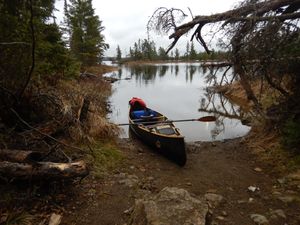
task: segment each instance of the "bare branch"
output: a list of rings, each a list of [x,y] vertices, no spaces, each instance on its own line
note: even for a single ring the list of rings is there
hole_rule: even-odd
[[[230,10],[223,13],[214,14],[209,16],[197,16],[190,21],[179,26],[173,23],[172,26],[168,21],[171,19],[174,23],[174,15],[172,12],[173,9],[161,8],[157,9],[153,14],[147,24],[156,24],[155,29],[157,32],[161,31],[167,34],[172,28],[174,31],[169,37],[169,39],[174,39],[173,42],[168,49],[168,52],[174,47],[177,42],[179,38],[194,28],[195,25],[199,25],[193,34],[191,39],[196,38],[209,54],[209,51],[201,35],[201,30],[204,25],[211,23],[224,22],[223,26],[234,23],[241,22],[251,21],[252,22],[269,21],[274,19],[279,20],[297,19],[300,18],[300,12],[292,13],[299,9],[300,0],[269,0],[265,1],[256,3],[249,3],[236,9]],[[284,14],[276,13],[276,10],[283,7],[286,7],[290,9]],[[273,15],[268,15],[269,12],[273,12]],[[180,12],[185,15],[182,11]]]
[[[22,42],[0,42],[0,45],[25,45],[30,46],[31,44],[32,43]]]

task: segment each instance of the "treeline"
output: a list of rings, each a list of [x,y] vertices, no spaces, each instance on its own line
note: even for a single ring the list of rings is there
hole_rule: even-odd
[[[140,39],[132,45],[129,49],[129,54],[122,57],[122,53],[119,45],[116,50],[116,59],[119,61],[126,61],[149,60],[205,60],[224,60],[228,56],[228,52],[217,51],[213,51],[209,54],[205,52],[201,52],[196,50],[193,42],[187,42],[185,52],[180,54],[180,52],[177,47],[174,51],[171,51],[168,55],[165,49],[161,47],[157,48],[154,42],[146,39],[142,40]]]
[[[23,1],[11,0],[0,0],[0,87],[14,94],[21,95],[29,82],[33,77],[38,82],[41,78],[54,79],[64,77],[69,77],[79,73],[80,68],[96,64],[100,62],[104,52],[108,47],[104,40],[102,21],[95,14],[92,4],[92,0],[84,0],[86,1],[74,0],[64,1],[64,24],[58,25],[54,14],[55,8],[55,0],[27,0]]]

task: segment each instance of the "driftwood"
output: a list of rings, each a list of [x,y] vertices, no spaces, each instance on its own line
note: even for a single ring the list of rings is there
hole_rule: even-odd
[[[0,163],[0,175],[3,177],[19,179],[33,179],[37,180],[42,179],[70,179],[80,177],[82,178],[88,175],[89,171],[84,161],[79,161],[71,163],[63,163],[43,162],[39,162],[34,164],[20,163],[4,161]]]
[[[0,159],[5,161],[20,162],[36,162],[42,159],[42,155],[40,152],[30,151],[18,150],[4,149],[0,149]]]

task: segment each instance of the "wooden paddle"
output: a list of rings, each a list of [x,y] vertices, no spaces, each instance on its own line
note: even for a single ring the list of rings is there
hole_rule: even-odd
[[[141,124],[151,124],[160,123],[164,124],[164,123],[181,122],[191,121],[208,122],[212,122],[217,120],[215,116],[203,116],[205,117],[201,117],[196,119],[189,119],[173,120],[157,121],[153,120],[155,121],[148,121],[136,123],[138,124],[136,125]],[[118,126],[131,125],[131,123],[120,123],[122,124],[117,124]]]

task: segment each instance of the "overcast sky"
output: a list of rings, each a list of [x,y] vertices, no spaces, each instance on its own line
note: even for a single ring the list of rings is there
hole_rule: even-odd
[[[193,15],[209,15],[215,13],[219,13],[233,8],[240,0],[105,0],[101,1],[97,0],[93,0],[93,6],[95,10],[95,14],[98,15],[105,29],[103,33],[105,37],[106,43],[110,44],[110,49],[106,51],[105,56],[115,56],[117,45],[121,46],[122,56],[129,53],[129,47],[132,47],[134,43],[138,41],[138,39],[143,39],[147,38],[146,26],[149,19],[155,10],[160,7],[175,8],[179,8],[189,15],[188,6],[191,10]],[[150,37],[155,41],[157,49],[159,47],[167,48],[171,41],[165,36],[158,35],[153,32]],[[182,38],[175,47],[181,50],[185,49],[186,44],[189,39],[187,38]],[[56,6],[59,12],[63,13],[63,0],[58,0]],[[203,50],[200,46],[195,44],[196,50],[203,51]],[[185,21],[191,20],[190,15]]]

